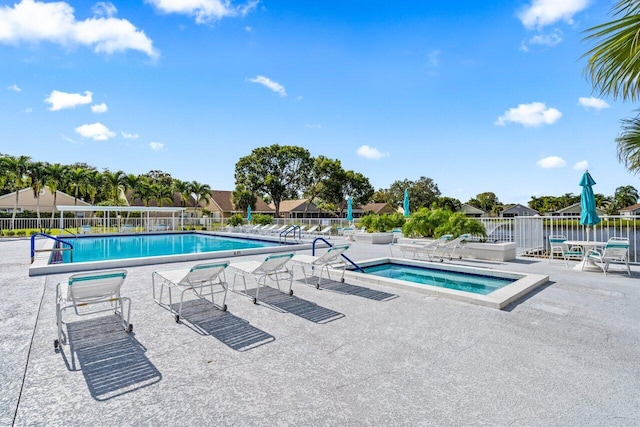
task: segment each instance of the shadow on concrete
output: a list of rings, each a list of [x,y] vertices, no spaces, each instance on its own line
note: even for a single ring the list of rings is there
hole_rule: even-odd
[[[277,309],[297,316],[315,323],[324,324],[344,317],[344,314],[338,312],[318,305],[312,302],[280,292],[276,289],[268,287],[264,287],[260,289],[259,298],[259,302],[262,302]]]
[[[198,299],[183,302],[181,321],[186,325],[191,327],[199,333],[212,336],[231,348],[238,351],[246,351],[274,341],[275,337],[249,324],[249,322],[226,311],[222,311],[211,302],[204,299]],[[178,304],[174,304],[174,309],[177,313]]]
[[[528,293],[522,297],[512,302],[501,310],[507,312],[511,312],[517,307],[524,302],[537,295],[543,291],[547,288],[555,284],[557,282],[549,281],[534,290]]]
[[[381,291],[377,291],[363,286],[355,285],[324,279],[322,281],[320,289],[351,295],[378,301],[386,301],[398,298],[398,295]],[[313,277],[308,279],[308,284],[314,286],[318,283],[317,277]]]
[[[65,324],[67,329],[68,346],[70,361],[64,351],[66,346],[60,349],[68,369],[72,371],[81,370],[89,388],[92,397],[99,401],[104,401],[156,383],[162,379],[162,375],[148,359],[145,354],[146,348],[136,340],[134,334],[125,332],[118,316],[113,315]]]

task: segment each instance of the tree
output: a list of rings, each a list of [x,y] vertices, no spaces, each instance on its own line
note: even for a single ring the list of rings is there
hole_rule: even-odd
[[[594,89],[602,95],[610,95],[615,100],[620,98],[624,101],[637,101],[640,96],[640,59],[638,42],[640,38],[640,2],[636,0],[620,0],[614,7],[614,20],[588,29],[585,40],[595,42],[594,46],[582,56],[589,58],[584,72],[592,82]],[[630,171],[636,173],[640,172],[640,115],[634,118],[622,120],[622,133],[616,139],[619,160]]]
[[[96,170],[86,170],[84,177],[84,190],[89,199],[89,201],[92,205],[96,204],[98,193],[103,189],[105,182],[105,176],[100,172]]]
[[[211,192],[211,187],[207,184],[202,184],[196,181],[191,181],[191,189],[193,196],[195,200],[195,205],[196,211],[199,206],[200,200],[205,200],[203,201],[208,202],[212,199]]]
[[[475,199],[470,199],[467,203],[470,205],[483,210],[486,212],[491,212],[496,205],[501,205],[495,193],[491,192],[484,192],[476,195]]]
[[[74,205],[77,205],[77,200],[79,196],[83,195],[86,190],[86,179],[89,170],[81,167],[76,167],[69,170],[67,175],[66,180],[73,193],[74,197]]]
[[[158,184],[169,187],[173,184],[173,179],[169,173],[158,170],[152,170],[141,176],[147,178],[150,184]]]
[[[253,150],[250,155],[240,158],[235,167],[235,180],[236,186],[241,185],[254,194],[268,194],[275,206],[275,216],[279,217],[280,204],[282,200],[299,197],[303,190],[309,186],[313,164],[313,160],[308,150],[295,146],[283,146],[276,144],[266,147],[260,147]]]
[[[24,188],[30,163],[30,157],[26,156],[12,157],[14,156],[5,156],[0,159],[2,162],[3,168],[8,178],[12,183],[16,194],[11,222],[11,229],[15,229],[15,219],[19,202],[19,190]]]
[[[30,185],[33,191],[33,194],[36,201],[37,228],[42,228],[40,213],[40,201],[41,191],[45,185],[46,177],[46,164],[42,162],[31,162],[28,166],[27,175],[30,181]]]
[[[419,180],[415,181],[407,180],[393,182],[388,190],[385,190],[389,196],[387,203],[394,207],[402,205],[404,198],[404,191],[408,189],[410,202],[410,210],[413,212],[422,207],[429,207],[435,202],[441,194],[434,180],[423,176]]]
[[[463,204],[458,199],[445,196],[441,196],[436,199],[436,201],[432,203],[431,208],[434,209],[438,208],[447,209],[452,212],[456,212],[460,210]]]
[[[311,177],[309,185],[304,190],[303,196],[312,201],[318,196],[325,202],[338,205],[342,200],[342,188],[345,184],[346,178],[346,173],[342,167],[340,160],[335,159],[331,159],[321,155],[313,159],[313,167],[311,171]]]
[[[55,163],[53,164],[47,164],[46,179],[45,184],[52,194],[53,196],[53,204],[51,216],[51,223],[53,223],[57,202],[57,192],[60,187],[64,185],[65,176],[67,168],[59,163]]]
[[[614,201],[615,209],[617,210],[636,204],[638,201],[639,194],[637,189],[630,185],[625,186],[621,186],[616,188],[613,199]]]
[[[150,188],[154,199],[156,200],[157,206],[162,207],[165,203],[169,205],[173,203],[173,191],[172,187],[168,187],[155,183],[150,185]]]
[[[232,202],[235,208],[243,211],[246,215],[248,211],[248,207],[251,206],[252,209],[255,209],[257,199],[255,195],[246,189],[243,185],[238,185],[235,189],[232,194]]]
[[[361,205],[369,203],[375,191],[368,178],[363,175],[364,174],[350,170],[345,172],[344,185],[343,183],[340,204],[340,214],[342,217],[342,211],[346,205],[341,201],[346,201],[348,197],[351,197],[354,205]]]
[[[178,180],[180,179],[173,179],[173,188],[176,192],[180,193],[181,201],[181,206],[186,207],[188,203],[189,199],[191,195],[191,185],[189,182]]]
[[[124,186],[124,180],[126,175],[123,171],[119,170],[115,172],[112,172],[106,169],[103,174],[105,183],[107,187],[109,194],[114,206],[120,206],[120,195],[123,190]]]

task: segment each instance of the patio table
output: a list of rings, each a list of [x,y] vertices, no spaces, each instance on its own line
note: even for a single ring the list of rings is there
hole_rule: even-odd
[[[590,269],[592,268],[600,270],[592,261],[590,261],[587,257],[588,252],[595,247],[600,246],[606,245],[606,242],[596,241],[570,240],[562,242],[570,247],[575,246],[581,246],[583,249],[583,257],[582,261],[572,268],[575,270],[580,271],[586,269]]]

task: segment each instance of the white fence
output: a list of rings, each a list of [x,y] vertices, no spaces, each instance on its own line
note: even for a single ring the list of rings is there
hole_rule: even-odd
[[[639,248],[640,240],[640,231],[638,227],[640,216],[603,216],[600,223],[594,227],[580,226],[578,217],[537,216],[533,217],[497,218],[478,218],[485,226],[487,233],[487,242],[516,242],[518,255],[545,256],[549,250],[548,236],[553,235],[564,235],[569,240],[579,240],[606,241],[611,237],[627,237],[630,241],[630,261],[636,263],[640,262]],[[151,217],[148,224],[145,218],[127,218],[123,214],[120,218],[115,217],[108,220],[98,217],[81,219],[77,218],[64,218],[64,229],[71,233],[79,232],[83,227],[91,227],[93,232],[142,231],[155,230],[180,230],[181,225],[187,229],[213,226],[212,219],[208,218]],[[52,230],[60,227],[59,218],[42,217],[39,224],[36,218],[16,218],[12,229]],[[316,225],[325,226],[331,225],[336,227],[348,225],[347,219],[325,218],[315,218],[311,219],[276,219],[274,223],[293,223],[310,226]],[[6,232],[12,228],[10,218],[0,218],[0,231]]]

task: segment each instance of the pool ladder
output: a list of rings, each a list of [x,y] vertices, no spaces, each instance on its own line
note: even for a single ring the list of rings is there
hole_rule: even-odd
[[[44,233],[36,233],[31,236],[31,263],[33,263],[37,252],[55,252],[56,261],[61,262],[61,251],[70,251],[70,261],[73,262],[73,245],[68,242]],[[39,236],[51,239],[55,241],[54,247],[50,249],[35,249],[35,239]],[[68,247],[64,247],[60,245],[68,245]]]
[[[312,255],[316,256],[315,255],[315,250],[316,242],[321,241],[330,247],[334,246],[322,237],[316,237],[313,242],[312,247]],[[364,274],[364,270],[353,261],[343,254],[341,254],[341,256],[358,270]]]

